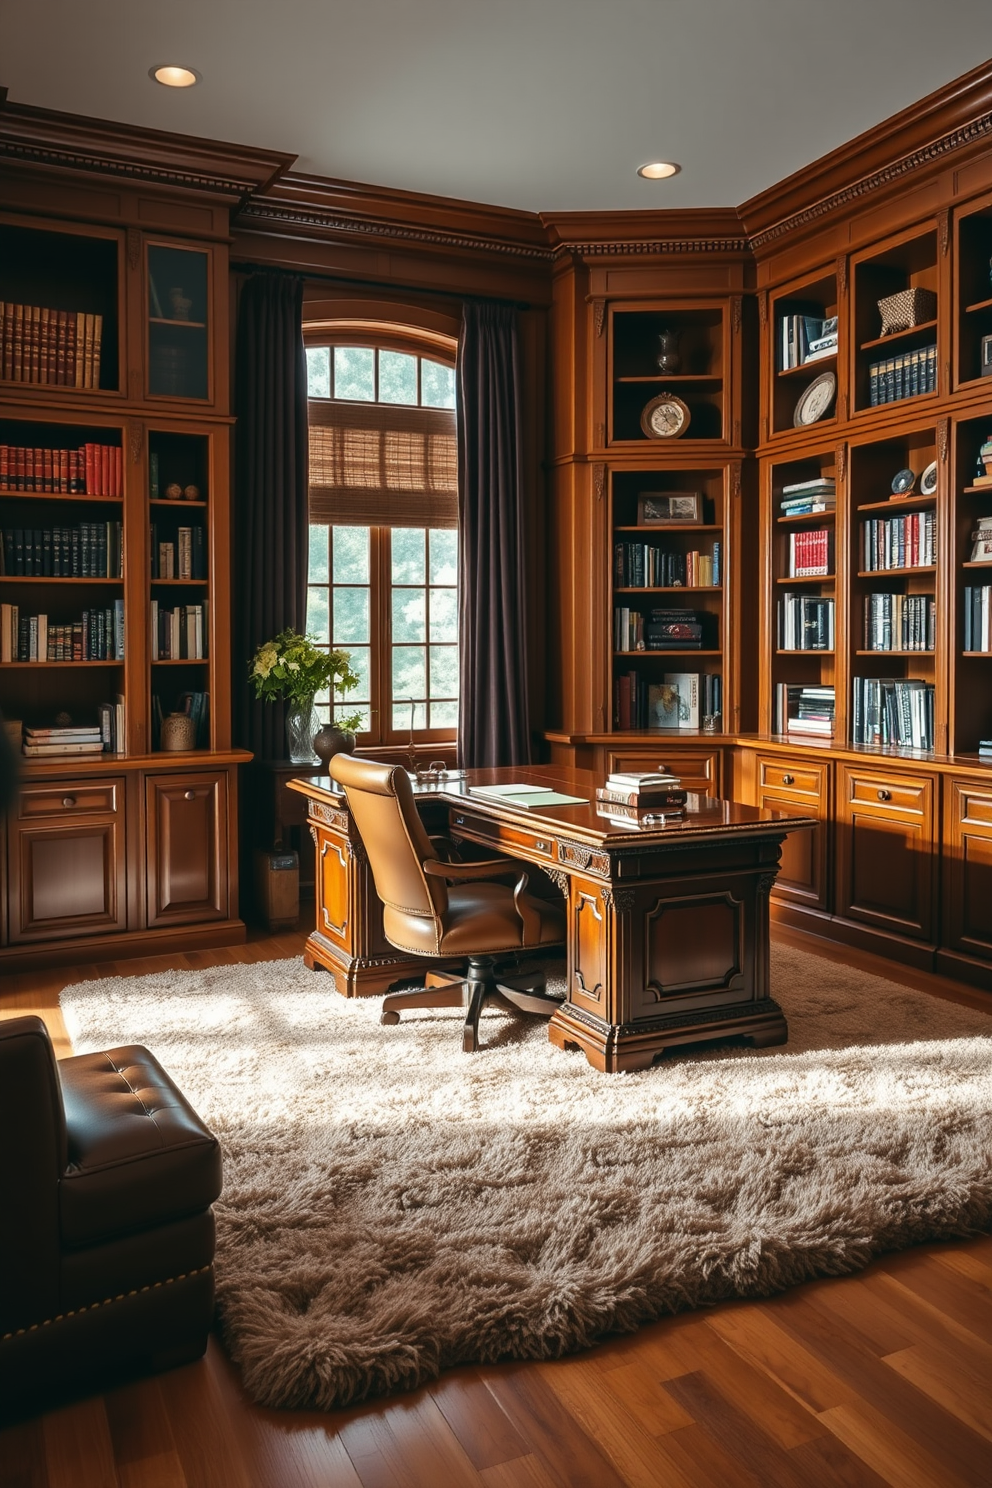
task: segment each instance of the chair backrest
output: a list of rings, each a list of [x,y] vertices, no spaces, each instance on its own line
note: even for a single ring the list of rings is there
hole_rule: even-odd
[[[340,752],[330,760],[329,774],[344,788],[350,812],[366,849],[378,896],[388,911],[384,921],[387,938],[392,941],[398,932],[400,945],[411,945],[410,938],[403,935],[403,921],[409,919],[421,922],[414,927],[418,945],[426,928],[424,921],[433,921],[438,937],[443,929],[443,918],[449,904],[444,879],[426,875],[422,863],[437,856],[418,813],[407,771],[400,766],[360,759]]]

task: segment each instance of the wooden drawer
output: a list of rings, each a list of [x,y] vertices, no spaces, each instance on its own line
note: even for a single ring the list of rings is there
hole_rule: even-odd
[[[932,809],[933,781],[929,779],[919,780],[871,774],[858,774],[848,769],[849,801],[860,810],[870,809],[884,814],[901,816],[908,813],[921,818]]]
[[[18,815],[21,820],[89,816],[96,814],[114,814],[120,810],[123,802],[123,779],[96,781],[29,784],[21,789]]]
[[[758,757],[758,791],[770,790],[780,793],[788,790],[789,798],[805,801],[811,797],[826,806],[826,788],[829,772],[827,764],[810,765],[806,762],[780,758]]]
[[[483,841],[509,854],[518,854],[538,859],[545,858],[550,862],[554,860],[554,838],[539,831],[529,831],[454,808],[450,815],[450,829],[455,836],[464,834],[476,841]]]
[[[660,740],[656,746],[640,746],[635,750],[607,749],[605,771],[652,771],[666,769],[680,776],[683,788],[716,798],[722,795],[722,751],[717,747],[702,745],[686,745]]]
[[[840,764],[837,788],[837,914],[899,936],[932,943],[936,929],[936,876],[934,860],[937,819],[934,778],[886,770]]]

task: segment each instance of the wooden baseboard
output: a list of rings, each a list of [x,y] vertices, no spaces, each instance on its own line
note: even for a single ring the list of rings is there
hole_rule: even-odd
[[[35,946],[21,945],[0,949],[0,970],[4,973],[23,972],[45,967],[152,956],[188,950],[217,948],[245,943],[247,934],[245,924],[239,919],[206,924],[83,937]]]

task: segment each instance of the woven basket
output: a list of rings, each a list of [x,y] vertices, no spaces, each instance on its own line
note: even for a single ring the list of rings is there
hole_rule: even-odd
[[[881,299],[877,302],[882,320],[881,336],[902,331],[936,318],[937,296],[934,291],[920,288],[911,288]]]

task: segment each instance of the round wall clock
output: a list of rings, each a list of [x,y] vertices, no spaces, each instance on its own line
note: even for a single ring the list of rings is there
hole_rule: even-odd
[[[642,429],[646,436],[654,439],[675,438],[683,435],[690,423],[690,411],[687,405],[674,394],[665,392],[650,400],[643,410],[640,419]]]
[[[937,462],[933,461],[923,470],[920,480],[920,492],[924,495],[932,495],[936,491],[937,485]]]
[[[831,371],[827,371],[817,378],[804,390],[795,407],[793,423],[795,427],[802,427],[816,422],[826,414],[832,405],[836,391],[836,375]]]
[[[898,470],[891,483],[891,490],[894,495],[902,496],[910,494],[914,488],[916,480],[915,472],[908,468]]]

